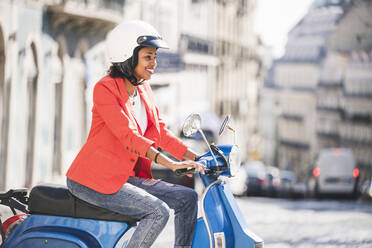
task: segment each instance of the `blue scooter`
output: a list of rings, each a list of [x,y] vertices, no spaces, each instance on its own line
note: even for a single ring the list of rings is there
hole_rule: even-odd
[[[28,197],[26,189],[9,190],[5,193],[0,193],[0,204],[10,207],[14,215],[8,219],[4,223],[0,222],[0,228],[2,239],[1,248],[40,248],[44,247],[61,248],[125,248],[135,228],[137,220],[131,217],[120,214],[92,205],[73,196],[64,185],[38,185],[33,188]],[[192,247],[205,248],[225,248],[229,247],[240,248],[244,247],[253,248],[263,248],[263,240],[250,231],[229,189],[218,177],[223,176],[231,177],[239,168],[240,164],[238,147],[234,145],[221,145],[217,146],[208,144],[209,151],[196,160],[206,166],[205,175],[200,174],[203,183],[206,188],[201,199],[202,216],[197,221],[193,239]],[[195,114],[187,118],[183,127],[184,136],[190,136],[199,131],[204,140],[208,143],[200,127],[201,123],[200,116]],[[221,127],[220,134],[227,128],[235,132],[228,124],[229,117],[227,117]],[[184,169],[175,171],[179,175],[194,173],[193,169]],[[22,211],[18,215],[16,210]]]

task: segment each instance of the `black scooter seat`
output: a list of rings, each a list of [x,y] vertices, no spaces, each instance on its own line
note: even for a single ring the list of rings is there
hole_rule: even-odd
[[[126,222],[131,225],[136,225],[137,219],[99,207],[95,206],[80,199],[72,195],[66,186],[49,184],[36,185],[30,192],[28,206],[31,214],[35,214],[59,216],[100,220],[104,220]]]

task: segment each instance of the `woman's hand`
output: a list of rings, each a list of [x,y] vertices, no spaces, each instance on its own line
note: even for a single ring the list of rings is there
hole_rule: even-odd
[[[183,160],[195,160],[199,157],[201,156],[199,155],[194,151],[192,149],[188,148],[185,152],[183,156]]]
[[[146,155],[148,158],[156,162],[157,163],[162,165],[172,170],[172,171],[176,171],[178,169],[191,168],[195,168],[197,172],[198,171],[200,171],[203,175],[206,168],[206,167],[200,163],[194,161],[189,159],[179,162],[177,162],[167,157],[152,147],[150,147],[147,152]],[[192,159],[196,159],[194,155]],[[192,174],[188,174],[188,176],[192,176]]]
[[[195,168],[196,171],[200,171],[203,175],[206,168],[203,164],[190,160],[186,160],[186,161],[177,162],[173,162],[169,167],[172,171],[176,171],[178,169],[191,168]],[[192,174],[188,174],[188,176],[192,176]]]

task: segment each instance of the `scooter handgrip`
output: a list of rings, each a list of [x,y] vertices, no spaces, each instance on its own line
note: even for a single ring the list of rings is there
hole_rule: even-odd
[[[189,168],[191,169],[187,168],[183,168],[185,169],[177,169],[175,172],[177,176],[180,176],[195,172],[195,168]]]

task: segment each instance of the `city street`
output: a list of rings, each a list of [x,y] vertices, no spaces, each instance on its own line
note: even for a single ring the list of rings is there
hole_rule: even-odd
[[[287,248],[291,247],[302,248],[311,248],[316,247],[329,248],[338,247],[336,248],[349,247],[368,248],[372,247],[372,204],[357,201],[339,200],[324,200],[320,201],[311,199],[297,201],[282,199],[250,197],[237,198],[238,204],[242,211],[251,230],[258,234],[264,239],[265,247],[272,248]],[[157,248],[171,247],[174,239],[173,219],[171,218],[161,235],[153,246]]]
[[[208,248],[201,242],[208,240],[220,248],[253,246],[236,226],[242,223],[230,213],[237,209],[226,187],[236,196],[237,203],[250,230],[263,239],[265,248],[372,248],[372,0],[229,0],[22,0],[0,0],[0,192],[2,196],[0,208],[0,248],[25,247],[29,248],[73,246],[97,247],[120,248],[129,241],[136,228],[117,221],[128,221],[130,225],[140,218],[163,218],[168,212],[138,188],[144,188],[180,211],[171,201],[188,206],[193,204],[193,209],[181,209],[186,215],[176,229],[192,238],[192,228],[180,228],[196,216],[196,194],[190,194],[170,185],[168,189],[152,180],[141,180],[129,177],[153,178],[194,189],[199,198],[198,217],[208,215],[208,220],[195,237],[194,248]],[[134,220],[91,209],[58,186],[53,191],[43,187],[24,197],[18,189],[27,188],[29,194],[34,186],[51,184],[66,185],[66,178],[91,189],[84,197],[76,191],[74,195],[110,210],[131,216]],[[173,248],[175,239],[174,210],[164,228],[150,248]],[[148,238],[156,226],[136,229]],[[182,176],[181,168],[192,168],[194,177]],[[14,216],[14,206],[32,215]],[[118,206],[116,196],[125,195],[125,203]],[[64,216],[69,218],[39,217],[35,214]],[[20,205],[9,199],[10,195],[29,207]],[[210,206],[202,209],[201,201]],[[97,219],[115,221],[109,223]],[[5,204],[12,205],[11,211]]]

